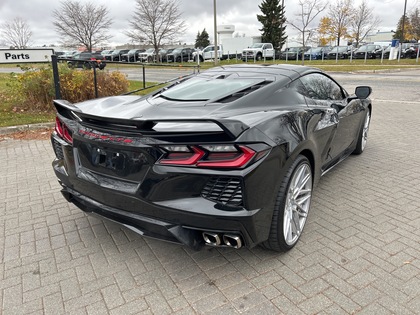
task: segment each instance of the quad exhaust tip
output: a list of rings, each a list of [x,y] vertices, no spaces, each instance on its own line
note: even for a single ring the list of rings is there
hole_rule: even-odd
[[[237,249],[241,248],[243,245],[242,239],[239,235],[231,234],[225,234],[210,232],[203,232],[202,234],[204,241],[206,245],[215,246],[220,246],[229,247]]]

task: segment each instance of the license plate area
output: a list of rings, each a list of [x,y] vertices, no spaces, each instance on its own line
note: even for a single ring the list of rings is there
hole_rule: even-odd
[[[121,171],[125,169],[125,167],[126,155],[122,153],[118,152],[107,151],[103,149],[97,147],[94,151],[92,155],[92,159],[93,165],[95,165],[116,171]]]
[[[83,172],[87,171],[93,174],[94,173],[124,180],[133,181],[138,183],[141,182],[145,175],[156,160],[156,156],[155,149],[150,147],[121,148],[116,148],[98,143],[83,142],[79,141],[74,141],[74,151],[77,168]]]

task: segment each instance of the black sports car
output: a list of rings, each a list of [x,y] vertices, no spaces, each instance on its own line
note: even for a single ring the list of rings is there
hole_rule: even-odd
[[[53,167],[61,185],[64,197],[88,213],[92,212],[121,224],[143,235],[186,245],[198,250],[203,245],[234,247],[262,245],[266,248],[278,251],[288,250],[296,244],[302,232],[310,207],[312,191],[321,176],[349,155],[362,153],[366,144],[372,109],[370,98],[371,87],[357,87],[354,95],[350,95],[333,79],[318,69],[288,65],[238,65],[214,68],[181,80],[147,96],[118,96],[92,100],[76,104],[61,100],[54,101],[57,111],[56,126],[52,136],[52,143],[56,156]]]

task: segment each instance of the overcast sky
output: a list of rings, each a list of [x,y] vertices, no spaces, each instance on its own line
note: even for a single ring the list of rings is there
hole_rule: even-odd
[[[0,24],[15,17],[19,17],[27,21],[33,32],[32,45],[39,46],[59,43],[59,39],[52,25],[52,10],[59,8],[60,1],[42,0],[0,0]],[[236,31],[247,36],[260,35],[261,24],[257,20],[256,15],[261,13],[258,7],[262,0],[217,0],[217,25],[226,24],[235,26]],[[180,8],[187,25],[187,30],[179,39],[182,43],[193,44],[197,33],[205,28],[213,40],[213,0],[179,0]],[[128,21],[131,17],[135,4],[134,0],[119,1],[115,0],[94,0],[93,3],[106,6],[109,10],[110,16],[113,20],[112,31],[114,36],[111,40],[111,46],[127,43],[129,40],[123,33],[128,26]],[[375,13],[382,21],[377,30],[382,31],[395,30],[399,19],[402,15],[404,10],[404,0],[368,0],[368,5],[375,9]],[[295,20],[298,9],[297,0],[285,0],[286,16],[287,20]],[[416,7],[420,7],[420,0],[407,0],[407,12]],[[287,30],[288,35],[292,37],[295,32],[292,27],[288,25]],[[327,16],[327,11],[324,11],[320,16]],[[354,4],[359,4],[361,0],[355,0]],[[79,0],[79,2],[87,2],[90,0]],[[335,0],[329,0],[331,4]],[[316,27],[317,23],[312,27]]]

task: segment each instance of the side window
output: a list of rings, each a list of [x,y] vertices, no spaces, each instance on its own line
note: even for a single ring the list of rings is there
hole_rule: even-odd
[[[302,77],[301,80],[305,88],[307,93],[307,97],[318,100],[341,100],[345,98],[342,89],[332,80],[328,77],[322,74],[318,73],[312,73],[314,74],[309,74]]]

